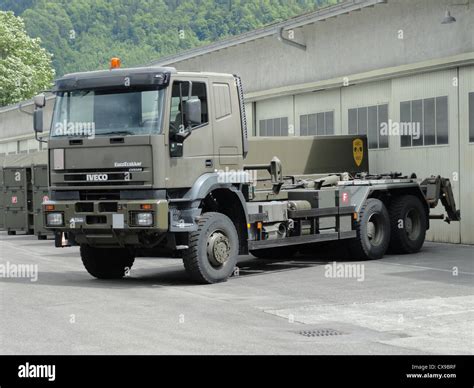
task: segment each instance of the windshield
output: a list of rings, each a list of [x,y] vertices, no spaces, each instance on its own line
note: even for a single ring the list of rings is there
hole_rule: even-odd
[[[86,136],[91,138],[97,135],[132,135],[160,133],[162,121],[164,90],[78,90],[76,91],[62,92],[57,95],[51,130],[51,137],[64,136]]]

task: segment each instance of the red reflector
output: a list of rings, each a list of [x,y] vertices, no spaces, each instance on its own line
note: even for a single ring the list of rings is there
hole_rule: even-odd
[[[350,203],[349,198],[349,194],[346,192],[342,192],[341,195],[341,203],[345,205],[349,204]]]

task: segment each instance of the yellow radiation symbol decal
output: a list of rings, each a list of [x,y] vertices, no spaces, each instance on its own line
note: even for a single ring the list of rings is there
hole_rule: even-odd
[[[352,145],[353,143],[353,154],[354,160],[357,166],[359,167],[362,163],[364,154],[363,151],[363,140],[361,139],[354,139]]]

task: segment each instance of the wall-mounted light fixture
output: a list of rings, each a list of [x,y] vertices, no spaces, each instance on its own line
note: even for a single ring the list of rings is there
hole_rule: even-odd
[[[469,0],[452,0],[451,3],[447,2],[446,7],[445,15],[442,20],[440,24],[451,24],[456,22],[457,21],[455,17],[451,15],[451,8],[455,7],[456,6],[465,6],[469,9]]]
[[[451,14],[449,9],[446,9],[445,15],[441,23],[444,24],[448,24],[456,22],[456,18],[454,18]]]

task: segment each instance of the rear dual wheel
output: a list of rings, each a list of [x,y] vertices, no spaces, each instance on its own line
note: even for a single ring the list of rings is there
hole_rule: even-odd
[[[369,198],[362,207],[358,215],[358,219],[356,225],[356,230],[357,234],[356,238],[350,241],[350,251],[352,258],[363,260],[374,260],[382,258],[388,248],[390,241],[390,223],[389,214],[383,202],[374,198]]]
[[[418,252],[423,246],[427,229],[426,210],[422,202],[418,197],[411,195],[406,195],[394,198],[389,208],[391,228],[391,238],[389,248],[390,252],[397,253],[406,254]]]
[[[357,237],[350,242],[350,249],[352,257],[358,259],[366,260],[381,259],[388,249],[393,253],[409,254],[418,252],[423,245],[425,238],[427,226],[427,216],[425,207],[422,202],[418,197],[411,195],[403,195],[405,196],[395,197],[390,204],[388,211],[382,201],[374,198],[368,199],[359,212],[358,220],[356,225]]]

